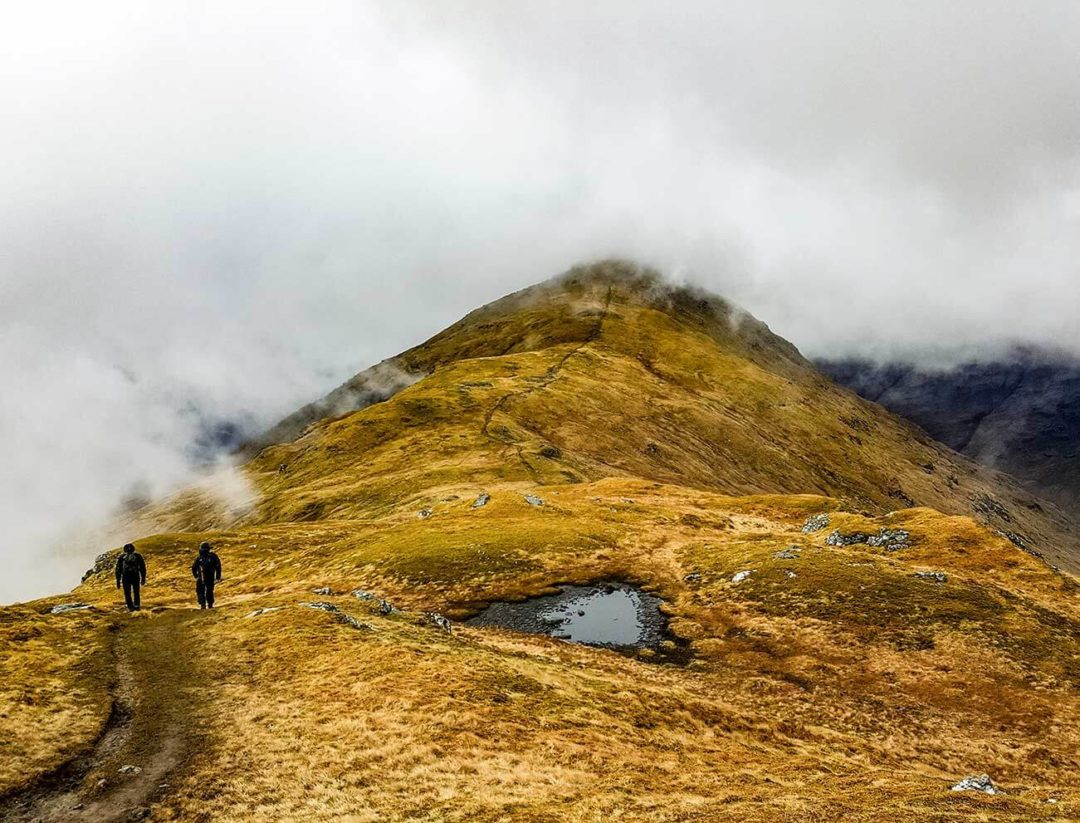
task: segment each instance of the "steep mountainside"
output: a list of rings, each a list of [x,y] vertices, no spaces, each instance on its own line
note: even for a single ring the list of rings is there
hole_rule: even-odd
[[[142,813],[159,820],[759,820],[1066,819],[1080,810],[1080,589],[1073,574],[1080,558],[1074,525],[1053,506],[827,379],[762,324],[715,297],[675,288],[626,263],[582,268],[484,307],[432,339],[362,375],[293,416],[250,447],[244,467],[142,510],[124,528],[148,559],[147,609],[131,617],[117,608],[108,552],[74,594],[0,610],[0,813],[19,820],[111,820]],[[490,603],[551,593],[557,584],[632,583],[661,598],[668,623],[664,643],[630,654],[430,617],[466,618]],[[203,539],[213,541],[226,567],[215,611],[192,610],[191,558]],[[1004,787],[1003,795],[949,790],[958,778],[986,771]],[[246,481],[246,506],[215,492]],[[88,608],[53,615],[52,606],[78,601]]]
[[[1021,479],[1037,494],[1055,502],[1074,517],[1080,515],[1080,362],[1070,357],[1029,349],[1017,349],[1007,357],[992,362],[970,363],[946,370],[925,370],[909,364],[880,364],[858,360],[826,361],[816,365],[829,376],[863,396],[918,424],[935,438],[978,461]]]

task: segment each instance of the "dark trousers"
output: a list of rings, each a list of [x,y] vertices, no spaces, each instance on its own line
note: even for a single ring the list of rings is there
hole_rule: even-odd
[[[214,589],[215,581],[211,580],[206,582],[197,579],[196,586],[196,594],[200,607],[206,607],[213,608],[214,604]]]
[[[138,576],[123,575],[122,579],[122,583],[126,605],[129,610],[135,610],[140,609],[140,580]]]

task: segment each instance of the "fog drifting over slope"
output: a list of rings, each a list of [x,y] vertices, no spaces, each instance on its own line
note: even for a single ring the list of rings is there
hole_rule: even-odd
[[[14,570],[0,579],[0,603],[69,587],[89,558],[52,557],[50,546],[105,515],[132,489],[162,493],[191,478],[190,444],[205,418],[269,423],[363,367],[419,341],[478,305],[592,257],[632,256],[733,298],[811,355],[921,351],[928,347],[987,349],[1017,339],[1079,350],[1080,146],[1080,7],[1073,3],[822,3],[463,2],[148,4],[45,2],[7,10],[0,31],[0,191],[0,448],[0,555]]]

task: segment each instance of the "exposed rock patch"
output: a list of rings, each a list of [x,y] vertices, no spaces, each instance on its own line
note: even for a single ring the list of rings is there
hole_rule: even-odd
[[[802,528],[803,533],[811,533],[823,530],[830,525],[830,519],[828,514],[824,513],[809,516],[806,520]]]
[[[983,775],[970,776],[963,779],[951,787],[951,791],[957,792],[962,791],[974,791],[992,795],[998,794],[1002,792],[993,782],[988,774],[981,774]]]
[[[57,604],[50,609],[50,614],[61,614],[74,611],[90,610],[94,606],[84,603],[68,603],[66,604]]]

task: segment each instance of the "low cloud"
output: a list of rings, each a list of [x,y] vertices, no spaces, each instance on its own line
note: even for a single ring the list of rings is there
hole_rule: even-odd
[[[6,15],[0,41],[1,164],[0,249],[0,446],[6,462],[0,476],[0,558],[16,571],[0,582],[0,602],[67,588],[78,576],[49,552],[133,495],[162,494],[198,477],[197,444],[219,425],[258,430],[367,367],[418,342],[477,306],[585,260],[633,257],[732,298],[812,356],[984,349],[1020,340],[1080,352],[1074,307],[1080,304],[1080,106],[1080,8],[1071,2],[827,3],[467,2],[149,4],[129,2],[24,4]]]

